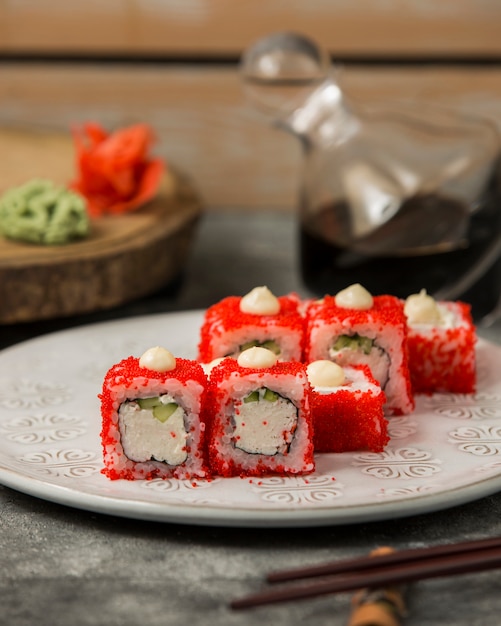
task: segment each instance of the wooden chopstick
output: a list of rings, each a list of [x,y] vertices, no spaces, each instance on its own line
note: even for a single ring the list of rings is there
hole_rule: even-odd
[[[367,561],[371,560],[371,567],[354,571],[346,569],[351,561],[344,561],[344,574],[333,575],[329,572],[330,578],[306,585],[290,585],[284,588],[273,588],[235,600],[229,605],[234,609],[241,609],[279,602],[304,599],[323,595],[357,590],[364,587],[371,588],[378,588],[389,585],[408,583],[424,579],[470,573],[501,568],[501,541],[497,539],[478,542],[469,542],[419,550],[406,550],[395,553],[402,557],[413,553],[410,560],[391,561],[386,555],[367,557]],[[464,551],[453,550],[454,545],[463,547]],[[416,552],[427,553],[416,559]],[[450,551],[446,553],[442,552],[445,547]],[[373,567],[373,561],[379,564]]]
[[[443,544],[422,548],[401,550],[375,556],[363,556],[358,558],[334,561],[314,566],[272,572],[267,575],[266,580],[270,582],[283,582],[307,578],[330,575],[369,569],[386,565],[420,560],[437,556],[471,552],[481,549],[485,549],[501,547],[501,537],[484,539],[450,544]]]

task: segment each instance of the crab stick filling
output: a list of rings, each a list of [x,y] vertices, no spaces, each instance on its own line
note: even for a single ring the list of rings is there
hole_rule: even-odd
[[[185,426],[185,411],[170,394],[163,394],[155,397],[134,399],[122,403],[119,409],[119,427],[122,445],[125,455],[130,459],[137,462],[153,460],[164,462],[170,465],[179,465],[186,461],[187,457],[186,441],[189,436]]]
[[[286,453],[293,439],[297,425],[298,413],[296,406],[288,399],[268,388],[264,387],[253,391],[234,404],[234,412],[232,420],[234,427],[234,433],[233,440],[235,447],[251,454],[273,455]]]
[[[283,454],[287,452],[293,439],[298,419],[298,411],[294,403],[275,391],[266,387],[261,387],[251,391],[238,400],[234,402],[234,410],[232,418],[234,446],[248,453],[268,455]],[[259,370],[271,367],[277,363],[277,356],[272,352],[262,347],[253,347],[238,356],[238,364],[242,367],[255,370]]]

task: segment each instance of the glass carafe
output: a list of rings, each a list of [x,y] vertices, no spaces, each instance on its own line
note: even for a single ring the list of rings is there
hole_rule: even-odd
[[[314,295],[334,293],[352,283],[360,282],[374,294],[390,293],[402,297],[425,289],[437,298],[469,300],[477,320],[491,312],[497,304],[501,287],[501,206],[497,171],[500,143],[496,127],[488,121],[469,117],[434,106],[412,103],[361,108],[348,101],[335,78],[328,55],[314,42],[297,34],[279,33],[265,38],[248,49],[243,56],[241,68],[244,87],[253,105],[266,114],[274,123],[300,140],[303,150],[303,163],[299,197],[300,262],[303,281]]]

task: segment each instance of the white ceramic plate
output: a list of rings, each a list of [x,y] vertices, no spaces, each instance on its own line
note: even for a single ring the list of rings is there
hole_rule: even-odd
[[[99,393],[105,372],[112,364],[131,354],[139,355],[151,346],[162,345],[178,356],[195,358],[202,313],[198,311],[142,317],[87,326],[40,337],[0,352],[0,482],[9,487],[43,499],[78,508],[125,517],[168,522],[243,527],[275,527],[341,524],[386,519],[439,510],[480,498],[501,490],[501,383],[497,374],[501,369],[501,348],[480,340],[478,346],[479,391],[473,396],[444,394],[418,398],[416,411],[411,416],[390,418],[391,441],[383,453],[317,455],[317,471],[312,475],[292,478],[272,477],[256,480],[236,478],[194,482],[174,480],[135,481],[110,481],[100,473],[101,467]]]

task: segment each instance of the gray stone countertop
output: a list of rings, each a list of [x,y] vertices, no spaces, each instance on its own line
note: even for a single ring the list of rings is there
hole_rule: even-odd
[[[501,535],[501,495],[497,494],[440,512],[384,521],[316,528],[252,529],[193,526],[125,519],[65,507],[0,486],[0,624],[8,626],[58,625],[91,626],[163,626],[192,624],[292,626],[298,624],[345,625],[350,612],[350,593],[235,612],[228,607],[229,600],[263,588],[265,575],[268,571],[368,553],[377,546],[414,547]],[[202,221],[182,283],[176,288],[114,311],[79,318],[0,328],[1,348],[35,336],[85,323],[155,312],[203,308],[226,295],[245,292],[259,284],[267,284],[276,294],[294,290],[303,293],[295,267],[296,247],[293,217],[278,213],[256,214],[210,214]],[[408,589],[408,626],[453,624],[459,626],[497,626],[501,612],[501,570],[419,582]],[[479,332],[491,341],[501,343],[501,328],[496,324]]]

